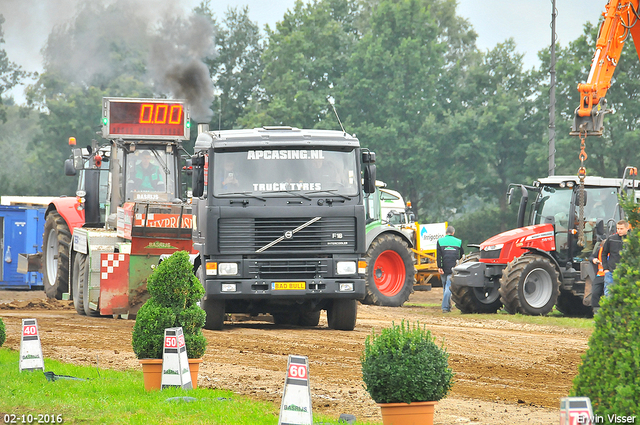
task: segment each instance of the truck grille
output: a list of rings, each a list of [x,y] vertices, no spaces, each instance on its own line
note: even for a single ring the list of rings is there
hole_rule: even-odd
[[[277,279],[289,280],[290,279],[312,279],[321,277],[326,275],[328,271],[328,264],[327,260],[308,259],[301,259],[297,260],[254,260],[249,263],[249,272],[251,276],[257,279],[268,279],[272,280]]]
[[[306,218],[223,218],[219,220],[218,237],[220,254],[243,254],[254,253],[261,248],[311,220],[313,216]],[[324,217],[319,220],[293,234],[290,239],[284,239],[264,251],[266,255],[280,252],[295,253],[323,252],[344,253],[354,253],[356,248],[356,242],[355,217]]]

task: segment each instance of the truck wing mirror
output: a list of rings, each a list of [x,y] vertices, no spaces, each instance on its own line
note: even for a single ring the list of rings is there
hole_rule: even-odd
[[[191,157],[191,161],[193,169],[192,174],[192,196],[197,198],[203,196],[204,192],[204,157],[202,156],[195,155]]]
[[[365,193],[375,193],[376,169],[376,165],[371,163],[365,163],[364,166],[364,178],[363,189]]]
[[[362,163],[367,164],[373,164],[376,162],[375,153],[367,150],[362,150],[361,155]]]
[[[68,158],[67,160],[66,158],[64,165],[65,171],[65,175],[70,176],[75,176],[77,173],[76,169],[74,166],[74,159],[70,158]]]

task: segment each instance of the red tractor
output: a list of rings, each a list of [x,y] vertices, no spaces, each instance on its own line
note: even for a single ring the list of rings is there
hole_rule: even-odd
[[[184,198],[186,188],[182,174],[186,174],[188,153],[181,144],[190,136],[189,108],[185,101],[156,99],[118,98],[103,98],[102,136],[107,141],[101,147],[96,140],[86,148],[75,148],[75,140],[70,139],[73,156],[65,161],[65,174],[78,177],[78,189],[75,197],[55,198],[46,209],[42,253],[21,256],[27,264],[24,271],[42,271],[44,289],[49,298],[72,298],[78,313],[88,315],[133,313],[145,296],[146,280],[162,257],[178,250],[192,251],[191,230],[191,207]]]
[[[535,181],[533,185],[510,185],[508,195],[510,200],[515,188],[520,188],[522,195],[518,215],[517,228],[492,237],[479,245],[479,251],[465,256],[453,270],[452,289],[452,298],[458,308],[464,313],[496,313],[502,306],[511,314],[543,315],[549,313],[555,305],[560,311],[568,315],[589,315],[592,308],[583,304],[586,283],[593,278],[592,264],[586,260],[593,250],[595,243],[615,231],[615,223],[625,216],[618,203],[618,195],[623,190],[634,190],[638,188],[638,182],[634,180],[586,176],[582,190],[578,176],[553,176]],[[528,201],[532,193],[535,197],[531,206]],[[632,176],[635,169],[627,167]]]

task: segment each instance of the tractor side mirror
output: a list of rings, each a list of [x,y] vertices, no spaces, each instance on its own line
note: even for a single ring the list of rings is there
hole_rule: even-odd
[[[67,160],[66,158],[64,165],[65,171],[65,175],[70,176],[75,176],[77,173],[76,169],[74,166],[74,159],[70,158],[68,158]]]

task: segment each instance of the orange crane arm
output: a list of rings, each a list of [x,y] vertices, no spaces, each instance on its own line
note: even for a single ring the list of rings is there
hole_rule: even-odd
[[[601,135],[602,115],[606,112],[602,101],[611,85],[611,80],[627,37],[632,36],[639,57],[640,59],[640,21],[639,0],[609,0],[606,6],[606,10],[603,14],[604,18],[599,33],[591,68],[586,83],[577,85],[580,93],[580,105],[576,110],[573,132],[578,132],[581,123],[586,123],[590,133]],[[600,125],[594,124],[599,116]],[[590,120],[592,125],[588,125]]]

